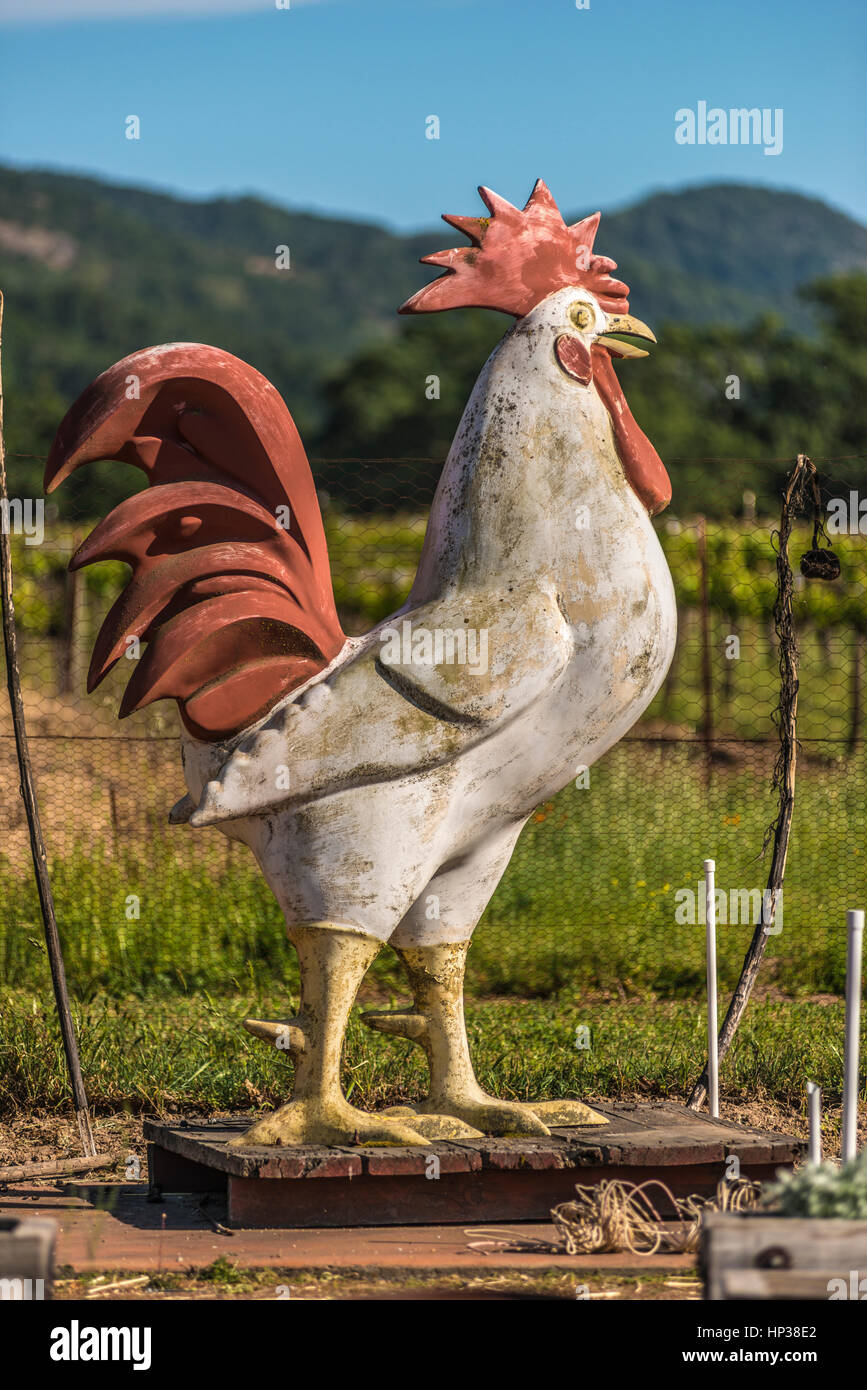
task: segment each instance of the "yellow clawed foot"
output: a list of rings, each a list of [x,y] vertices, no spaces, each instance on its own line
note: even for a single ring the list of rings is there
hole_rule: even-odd
[[[572,1100],[558,1100],[528,1103],[513,1103],[486,1096],[481,1099],[466,1099],[452,1105],[448,1114],[442,1104],[435,1110],[427,1108],[432,1102],[391,1107],[381,1114],[406,1122],[427,1139],[456,1140],[488,1136],[511,1137],[544,1137],[553,1128],[567,1128],[608,1124],[608,1119],[581,1102]]]
[[[447,1139],[492,1136],[546,1136],[551,1132],[544,1122],[535,1115],[530,1107],[497,1099],[484,1093],[475,1081],[467,1053],[462,1011],[448,1026],[437,1029],[423,1012],[410,1007],[393,1010],[369,1010],[362,1015],[362,1022],[371,1029],[407,1039],[423,1046],[430,1060],[432,1048],[436,1048],[435,1034],[440,1035],[445,1043],[444,1052],[455,1059],[450,1083],[425,1101],[413,1106],[395,1107],[387,1113],[402,1115],[417,1127],[426,1122],[426,1137]]]
[[[423,1102],[420,1106],[403,1108],[400,1112],[429,1138],[452,1138],[488,1136],[509,1137],[546,1137],[552,1129],[608,1124],[607,1119],[579,1101],[561,1100],[525,1103],[504,1101],[481,1092],[479,1096],[471,1096],[445,1102]],[[449,1116],[452,1124],[472,1127],[469,1133],[448,1132]],[[426,1120],[441,1124],[442,1128],[422,1128]]]
[[[563,1128],[598,1125],[604,1125],[609,1123],[608,1119],[580,1101],[563,1099],[529,1103],[527,1107],[550,1128]]]
[[[273,1113],[256,1122],[242,1135],[231,1141],[231,1147],[284,1146],[310,1144],[346,1147],[354,1145],[387,1146],[423,1146],[426,1140],[419,1130],[399,1120],[357,1110],[344,1100],[324,1101],[317,1099],[292,1100]]]
[[[374,1030],[405,1039],[424,1048],[430,1071],[430,1095],[423,1103],[395,1111],[419,1128],[425,1118],[444,1127],[423,1131],[431,1137],[470,1137],[448,1132],[448,1118],[480,1134],[507,1137],[546,1137],[552,1128],[607,1124],[607,1120],[579,1101],[571,1100],[519,1103],[500,1100],[484,1092],[474,1074],[466,1032],[463,999],[464,970],[469,941],[396,949],[406,968],[413,995],[412,1004],[395,1009],[373,1009],[363,1014],[363,1022]]]
[[[544,1137],[550,1134],[548,1126],[536,1115],[531,1107],[522,1104],[500,1100],[481,1091],[477,1096],[471,1095],[423,1102],[418,1108],[417,1114],[448,1115],[470,1126],[483,1135],[502,1137]]]
[[[302,1055],[307,1049],[307,1040],[299,1020],[294,1018],[283,1020],[263,1020],[248,1018],[243,1021],[244,1028],[255,1037],[291,1054],[295,1057]]]
[[[452,1115],[439,1113],[426,1113],[413,1105],[391,1106],[379,1114],[407,1123],[428,1140],[449,1140],[476,1139],[484,1137],[482,1132]]]

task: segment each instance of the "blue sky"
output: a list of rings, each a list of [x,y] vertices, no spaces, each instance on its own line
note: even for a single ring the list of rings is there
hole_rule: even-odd
[[[713,180],[758,182],[813,193],[867,222],[864,147],[866,6],[859,0],[593,0],[582,10],[569,0],[293,0],[289,10],[278,9],[275,0],[0,0],[0,161],[73,170],[194,195],[251,191],[286,204],[410,227],[430,226],[441,211],[478,212],[478,182],[520,202],[541,174],[565,209],[615,208],[655,189]],[[680,145],[674,139],[676,110],[702,102],[719,107],[783,108],[783,152],[768,157],[760,146]],[[125,139],[124,119],[134,113],[141,121],[141,140]],[[425,139],[425,119],[439,117],[440,140]]]

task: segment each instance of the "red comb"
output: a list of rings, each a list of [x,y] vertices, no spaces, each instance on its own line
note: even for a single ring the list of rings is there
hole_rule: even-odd
[[[628,312],[628,287],[609,273],[617,268],[614,260],[591,253],[600,218],[598,212],[568,227],[546,185],[539,178],[523,211],[483,186],[478,190],[490,213],[489,219],[444,215],[444,220],[470,238],[472,244],[422,257],[422,263],[446,268],[446,273],[413,295],[400,309],[401,313],[435,312],[457,307],[487,307],[522,317],[549,294],[570,284],[588,289],[606,312]]]

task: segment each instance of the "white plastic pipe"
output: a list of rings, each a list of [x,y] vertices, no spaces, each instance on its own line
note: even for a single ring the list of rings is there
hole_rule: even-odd
[[[808,1159],[810,1164],[819,1165],[822,1161],[821,1119],[821,1103],[822,1095],[821,1088],[815,1083],[808,1081],[806,1086],[808,1099],[809,1139]]]
[[[841,1156],[844,1163],[853,1160],[857,1153],[857,1112],[859,1081],[859,1046],[861,990],[862,947],[865,914],[863,910],[850,910],[847,914],[847,959],[842,1138]]]
[[[719,1077],[717,991],[716,935],[715,866],[714,859],[706,859],[704,863],[705,879],[706,954],[707,966],[707,1022],[708,1044],[708,1101],[710,1116],[719,1118]]]

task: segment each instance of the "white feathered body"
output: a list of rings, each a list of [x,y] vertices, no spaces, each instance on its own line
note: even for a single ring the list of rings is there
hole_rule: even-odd
[[[490,357],[467,404],[434,500],[418,574],[405,607],[363,638],[349,639],[331,666],[228,745],[204,744],[184,735],[184,764],[196,825],[216,824],[251,847],[288,920],[327,920],[352,925],[399,946],[467,939],[502,875],[523,824],[538,805],[581,776],[640,718],[664,679],[676,642],[676,607],[670,574],[647,510],[625,479],[607,410],[593,385],[583,386],[560,369],[552,348],[558,333],[571,329],[566,313],[575,293],[569,289],[550,295],[511,330]],[[439,664],[425,661],[424,641],[405,641],[419,632],[448,634]],[[460,629],[469,634],[474,663],[447,660]],[[611,814],[595,797],[591,778],[583,793],[588,818]]]

